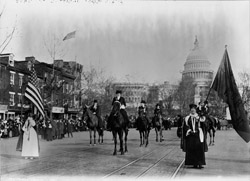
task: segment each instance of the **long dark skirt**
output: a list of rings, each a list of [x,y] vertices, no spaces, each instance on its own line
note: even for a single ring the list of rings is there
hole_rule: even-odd
[[[198,133],[195,133],[197,134],[187,136],[186,139],[186,152],[185,161],[185,165],[195,165],[193,166],[202,165],[206,165],[205,158],[204,143],[201,143],[200,140]]]

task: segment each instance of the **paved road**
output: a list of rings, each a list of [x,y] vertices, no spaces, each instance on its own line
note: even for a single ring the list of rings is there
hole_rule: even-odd
[[[180,150],[179,145],[180,140],[176,136],[176,129],[164,131],[164,141],[160,143],[155,141],[155,132],[151,130],[149,146],[147,148],[143,147],[139,147],[139,133],[133,129],[129,131],[128,144],[128,154],[113,156],[113,143],[110,131],[105,133],[104,145],[89,146],[89,137],[88,132],[84,132],[74,133],[74,138],[66,138],[49,142],[42,140],[40,141],[41,149],[40,158],[33,160],[25,160],[21,157],[21,153],[15,151],[17,138],[13,138],[1,141],[1,176],[3,180],[9,178],[18,179],[35,179],[62,178],[74,178],[76,179],[84,177],[91,178],[114,179],[118,177],[127,179],[146,178],[156,177],[160,179],[172,178],[174,176],[178,179],[198,177],[201,176],[205,178],[212,176],[219,178],[227,176],[239,177],[245,179],[249,179],[250,163],[250,159],[249,148],[233,130],[221,131],[216,131],[216,141],[215,146],[209,147],[209,151],[206,155],[207,164],[203,170],[186,168],[184,165],[180,165],[184,158],[184,153]]]

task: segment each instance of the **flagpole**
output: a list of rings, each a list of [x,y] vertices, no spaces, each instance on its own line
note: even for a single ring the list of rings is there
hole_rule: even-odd
[[[211,84],[209,91],[205,100],[206,101],[207,101],[211,91],[215,78],[215,76]],[[225,50],[227,50],[227,45],[225,45]],[[218,67],[218,69],[219,69],[219,68]],[[218,73],[218,70],[217,71]]]

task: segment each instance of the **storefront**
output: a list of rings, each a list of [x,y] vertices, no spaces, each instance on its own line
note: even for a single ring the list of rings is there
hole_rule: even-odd
[[[0,103],[0,120],[6,120],[7,118],[6,119],[8,110],[8,105],[1,105]]]
[[[79,115],[78,116],[79,110],[76,108],[68,108],[67,113],[66,115],[65,113],[65,118],[69,118],[67,119],[72,118],[75,120],[78,119]]]
[[[65,111],[63,107],[52,107],[52,118],[55,119],[63,119],[64,117],[64,115]]]

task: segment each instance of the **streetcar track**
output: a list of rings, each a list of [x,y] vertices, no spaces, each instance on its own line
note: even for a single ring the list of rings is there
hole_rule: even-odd
[[[124,169],[137,162],[140,160],[141,160],[146,157],[150,155],[157,150],[159,150],[158,146],[157,148],[156,148],[150,152],[134,160],[119,168],[106,175],[103,177],[101,178],[103,179],[107,178]],[[173,150],[168,153],[168,154],[164,155],[164,157],[160,159],[161,160],[166,157],[166,156],[173,151]],[[162,144],[162,146],[167,146],[170,144],[168,143],[166,144]],[[174,142],[174,140],[171,140],[171,142]],[[157,162],[159,163],[161,161]]]
[[[153,168],[159,164],[159,162],[160,162],[167,156],[172,152],[175,150],[173,148],[172,150],[159,159],[152,165],[150,166],[144,171],[135,178],[139,178],[143,176],[147,173]]]
[[[185,158],[184,158],[175,171],[171,177],[171,179],[174,179],[178,173],[183,164],[184,164]]]

